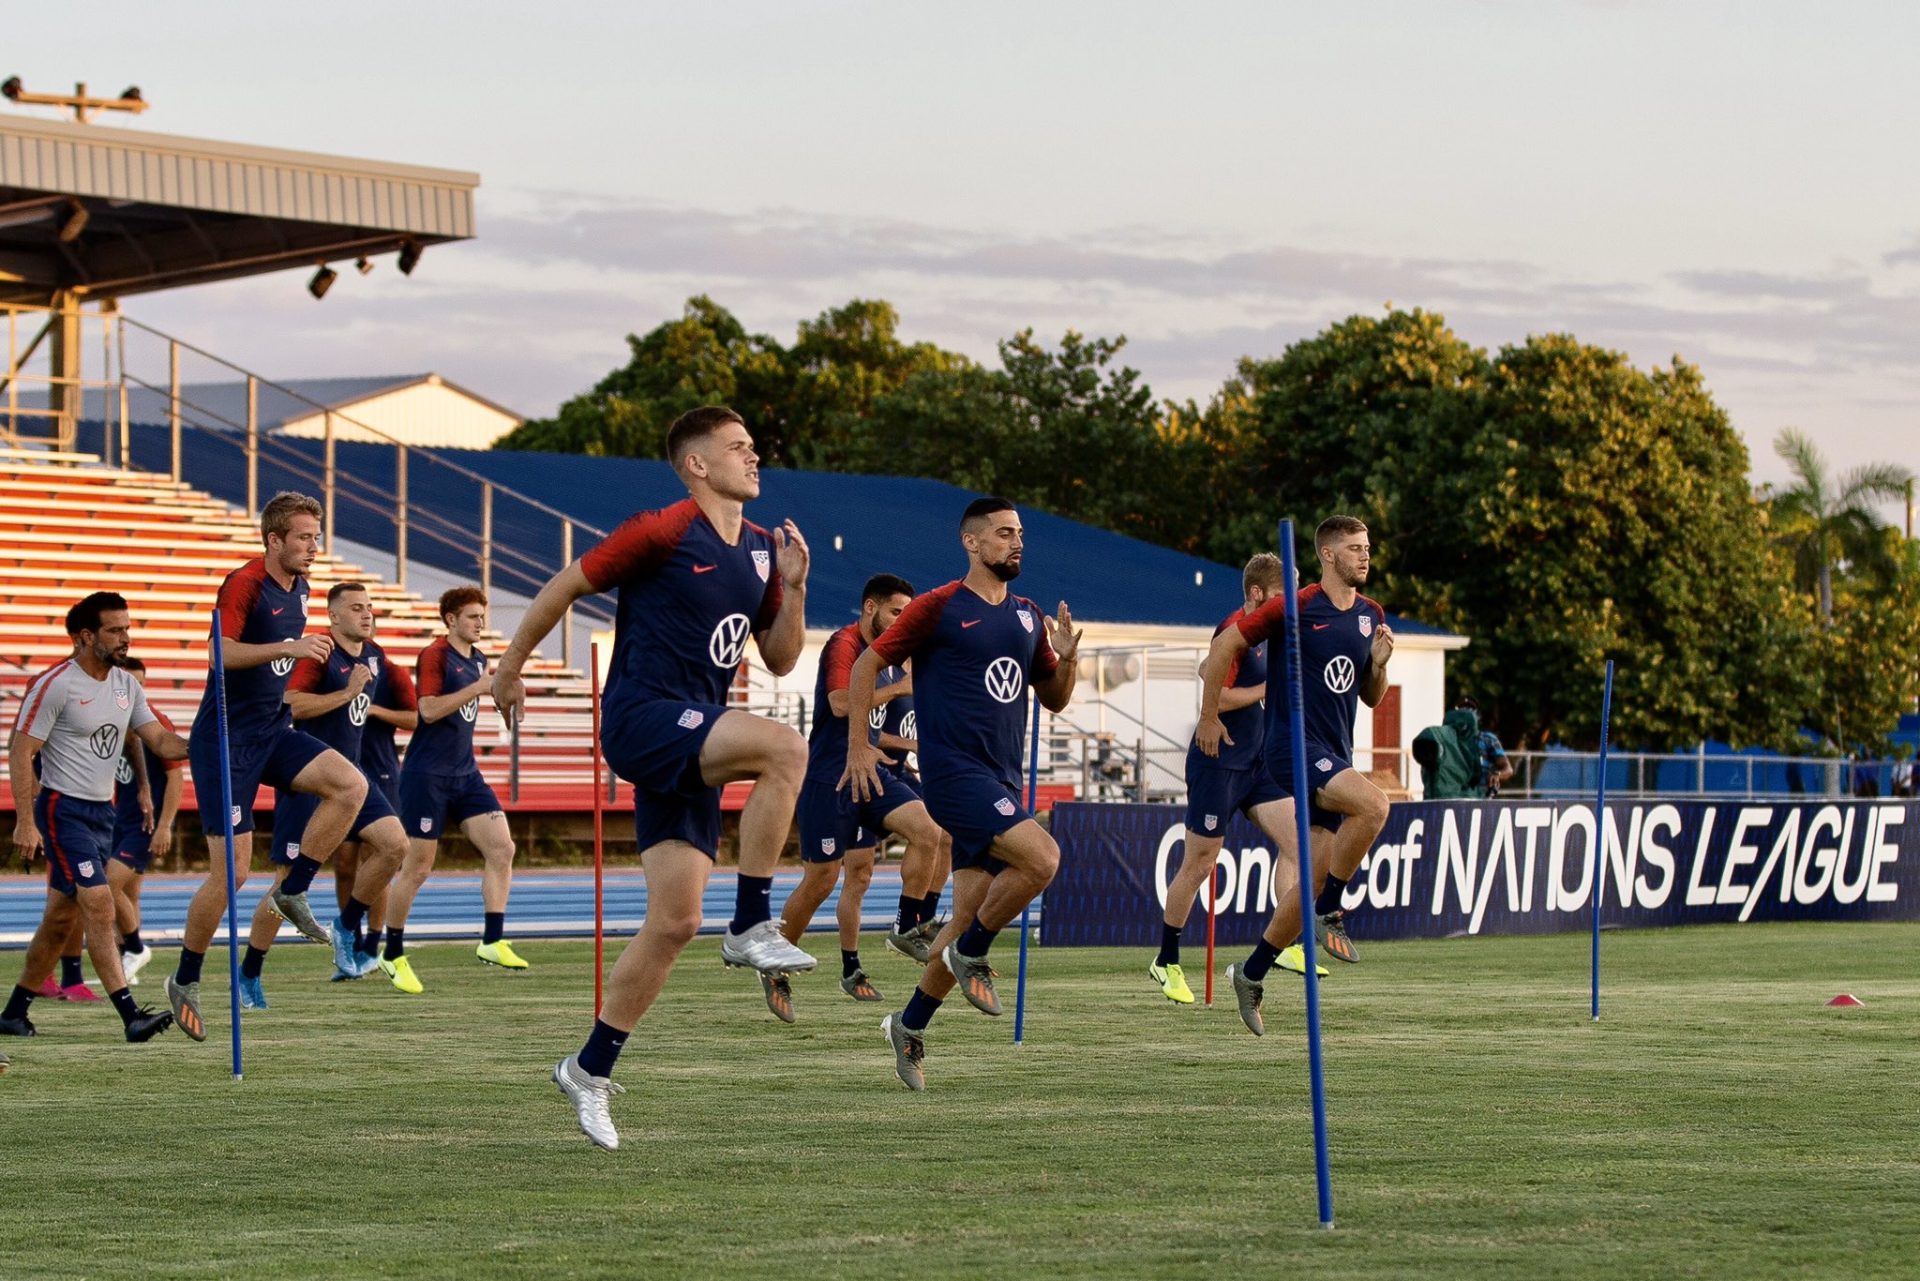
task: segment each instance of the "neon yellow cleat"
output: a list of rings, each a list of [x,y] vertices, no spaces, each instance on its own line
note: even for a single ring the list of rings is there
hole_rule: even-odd
[[[1305,970],[1304,950],[1300,944],[1293,944],[1280,952],[1277,959],[1277,964],[1281,968],[1304,976]],[[1329,973],[1326,967],[1316,964],[1316,977],[1327,977]]]
[[[495,943],[481,943],[476,950],[476,956],[483,962],[505,968],[518,970],[530,968],[529,963],[515,952],[506,940],[501,940]]]
[[[379,962],[379,967],[391,980],[395,988],[404,993],[419,994],[424,991],[423,985],[414,973],[409,958],[403,955],[389,962],[383,955]]]
[[[1164,996],[1171,1001],[1182,1004],[1193,1004],[1196,998],[1185,980],[1181,966],[1176,963],[1164,967],[1155,962],[1149,966],[1149,976],[1159,987]]]

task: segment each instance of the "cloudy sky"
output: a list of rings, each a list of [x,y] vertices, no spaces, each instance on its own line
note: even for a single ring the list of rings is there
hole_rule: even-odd
[[[438,371],[528,415],[545,413],[624,359],[622,339],[676,313],[689,293],[709,292],[754,327],[790,340],[796,321],[857,295],[897,304],[908,334],[990,358],[995,340],[1022,327],[1128,336],[1128,357],[1162,396],[1205,398],[1244,354],[1269,355],[1347,315],[1391,303],[1439,310],[1468,339],[1490,347],[1549,330],[1621,349],[1643,366],[1679,355],[1699,366],[1752,445],[1757,480],[1780,477],[1770,442],[1783,426],[1807,429],[1839,464],[1920,461],[1920,100],[1910,88],[1920,13],[1913,5],[1534,3],[1363,4],[901,3],[336,3],[315,11],[261,4],[89,4],[83,34],[63,5],[10,13],[0,69],[37,89],[139,83],[154,109],[125,127],[479,171],[479,239],[431,251],[415,276],[347,274],[316,304],[296,273],[136,300],[132,314],[276,377]]]

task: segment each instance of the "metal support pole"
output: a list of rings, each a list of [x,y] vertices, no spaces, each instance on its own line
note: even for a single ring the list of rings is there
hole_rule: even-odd
[[[480,486],[480,590],[486,593],[488,601],[493,599],[493,485],[488,484]]]
[[[170,339],[168,343],[169,363],[169,400],[168,419],[170,438],[170,465],[171,479],[175,482],[181,481],[183,474],[182,443],[182,430],[180,412],[180,354],[178,341]]]
[[[124,316],[119,315],[116,308],[116,334],[118,377],[118,413],[125,443],[125,466],[130,470],[132,466],[132,454],[130,440],[131,430],[126,373],[125,338],[125,323]]]
[[[572,603],[570,601],[562,618],[562,664],[570,664],[572,660],[574,615]],[[563,521],[561,529],[561,567],[562,571],[573,562],[573,529],[570,521]]]
[[[408,508],[408,451],[404,445],[396,445],[396,560],[395,585],[403,589],[407,586]]]
[[[336,441],[333,414],[329,411],[324,416],[324,493],[325,537],[330,541],[338,537],[335,521],[335,505],[337,481],[336,464]]]
[[[246,384],[246,452],[247,474],[247,509],[250,514],[257,514],[259,510],[258,491],[258,379],[249,374]]]

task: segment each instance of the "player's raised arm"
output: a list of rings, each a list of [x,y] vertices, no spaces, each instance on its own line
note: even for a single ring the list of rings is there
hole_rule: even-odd
[[[551,578],[540,590],[523,615],[512,639],[495,666],[491,684],[494,703],[510,725],[517,723],[526,698],[522,669],[536,646],[551,632],[574,602],[599,590],[590,582],[580,560],[576,560]],[[422,703],[421,715],[431,720]]]
[[[881,763],[894,763],[862,733],[848,733],[848,762],[837,786],[848,788],[854,801],[863,802],[883,790],[878,770]],[[847,692],[847,720],[850,725],[866,725],[875,700],[877,676],[884,664],[876,650],[870,647],[855,660],[850,671]]]
[[[1077,679],[1077,649],[1083,630],[1075,630],[1067,603],[1061,600],[1056,616],[1045,619],[1045,640],[1041,654],[1050,655],[1054,665],[1052,671],[1036,677],[1033,687],[1040,703],[1050,711],[1057,713],[1068,707]]]
[[[780,677],[789,674],[797,663],[805,642],[805,608],[806,582],[810,567],[810,551],[795,523],[789,519],[773,533],[779,587],[777,609],[768,623],[756,631],[756,643],[769,670]]]

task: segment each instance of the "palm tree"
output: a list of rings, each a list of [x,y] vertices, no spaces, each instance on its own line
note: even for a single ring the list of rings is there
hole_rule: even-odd
[[[1789,545],[1794,558],[1796,581],[1804,591],[1817,588],[1822,622],[1831,622],[1833,602],[1832,575],[1836,562],[1891,572],[1891,540],[1873,505],[1904,498],[1913,482],[1913,472],[1896,464],[1869,464],[1832,478],[1825,460],[1809,438],[1797,429],[1782,430],[1775,443],[1775,451],[1789,466],[1795,479],[1790,487],[1768,495],[1775,528]]]

